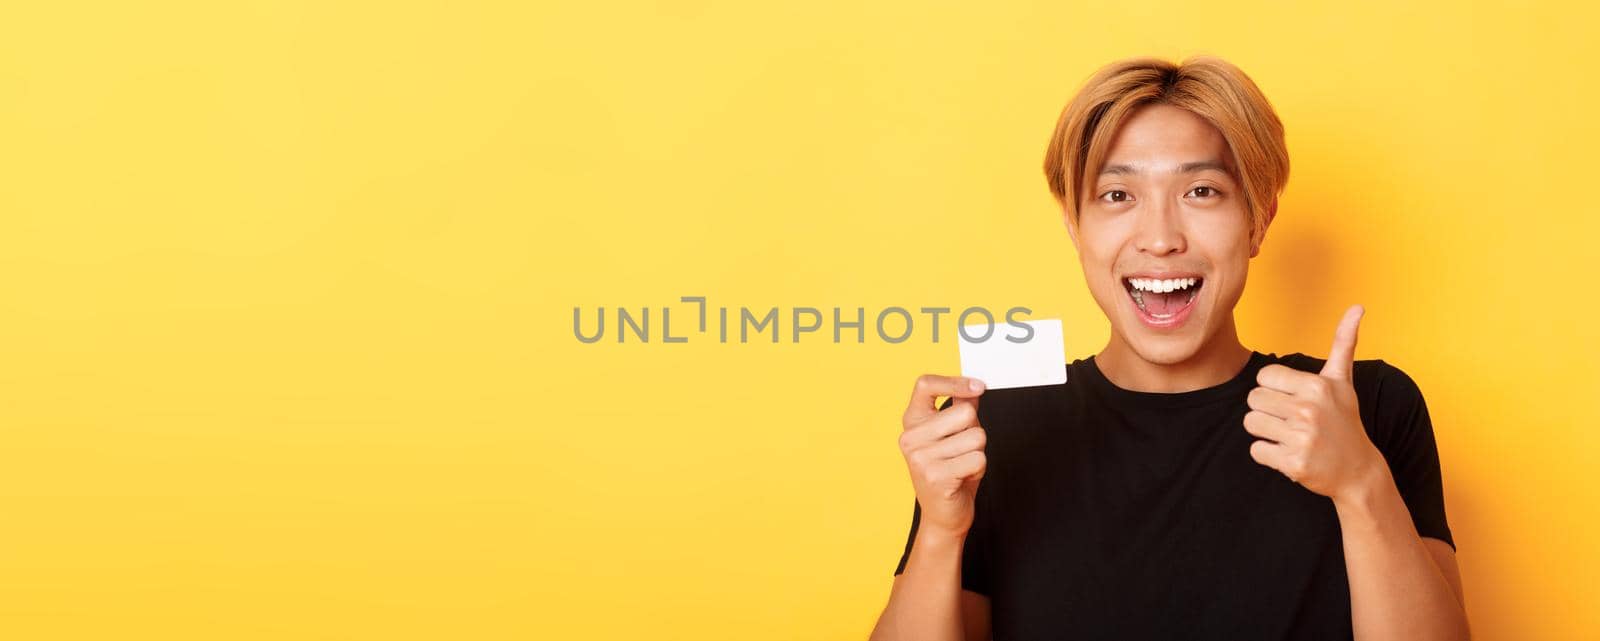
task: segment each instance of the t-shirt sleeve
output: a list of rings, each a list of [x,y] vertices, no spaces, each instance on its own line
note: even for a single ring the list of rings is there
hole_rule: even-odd
[[[964,590],[990,596],[990,528],[985,507],[985,486],[980,482],[974,502],[974,521],[962,546],[961,585]],[[920,502],[914,499],[912,518],[904,550],[894,571],[896,577],[904,572],[914,545],[920,521]],[[947,399],[939,408],[943,409],[950,404]]]
[[[1433,427],[1422,393],[1414,380],[1399,368],[1384,364],[1378,384],[1376,411],[1378,420],[1389,429],[1379,434],[1378,445],[1389,466],[1398,490],[1411,515],[1419,536],[1439,539],[1455,547],[1446,516],[1442,484],[1442,472]]]

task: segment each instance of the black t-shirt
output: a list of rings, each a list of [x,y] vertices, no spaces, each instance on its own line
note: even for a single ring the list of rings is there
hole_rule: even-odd
[[[1066,384],[986,391],[979,402],[978,420],[987,432],[987,470],[976,494],[974,522],[962,550],[962,588],[990,597],[993,639],[1352,639],[1350,599],[1339,524],[1331,499],[1311,492],[1248,455],[1254,437],[1241,425],[1259,368],[1274,361],[1302,371],[1319,372],[1324,361],[1298,353],[1282,356],[1253,352],[1245,368],[1232,379],[1213,387],[1182,393],[1138,392],[1117,387],[1100,372],[1092,357],[1069,363]],[[1419,388],[1405,372],[1379,359],[1354,362],[1353,381],[1367,434],[1385,458],[1420,535],[1454,544],[1445,516],[1439,462],[1430,420]],[[903,571],[915,539],[921,504],[914,502],[911,530],[895,575]]]

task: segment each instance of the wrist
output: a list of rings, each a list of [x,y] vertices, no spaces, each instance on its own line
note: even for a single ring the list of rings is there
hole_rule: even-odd
[[[967,531],[954,531],[937,528],[918,529],[915,543],[915,547],[922,547],[944,549],[958,549],[962,546],[967,535]]]
[[[1336,508],[1342,514],[1356,514],[1371,515],[1378,501],[1388,494],[1397,494],[1397,490],[1387,465],[1380,455],[1375,455],[1376,461],[1370,462],[1357,472],[1354,478],[1344,491],[1332,497]]]

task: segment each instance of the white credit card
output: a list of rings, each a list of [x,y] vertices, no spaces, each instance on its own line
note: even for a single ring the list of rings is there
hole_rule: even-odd
[[[958,335],[962,376],[983,380],[986,389],[998,389],[1059,384],[1067,382],[1062,325],[1060,319],[1039,319],[1015,322],[1028,326],[1033,332],[1010,323],[966,325]],[[968,341],[968,336],[985,341]]]

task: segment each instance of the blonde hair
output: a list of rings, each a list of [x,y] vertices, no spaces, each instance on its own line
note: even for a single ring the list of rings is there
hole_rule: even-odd
[[[1229,62],[1213,56],[1193,56],[1178,64],[1150,56],[1113,62],[1095,73],[1061,112],[1044,158],[1044,172],[1052,193],[1064,209],[1070,225],[1077,225],[1081,196],[1092,188],[1091,180],[1104,162],[1111,142],[1123,120],[1140,107],[1150,104],[1167,104],[1190,111],[1213,125],[1226,141],[1232,153],[1231,164],[1243,188],[1252,225],[1252,241],[1258,243],[1276,209],[1277,198],[1287,183],[1289,163],[1282,124],[1264,95],[1249,77]]]

